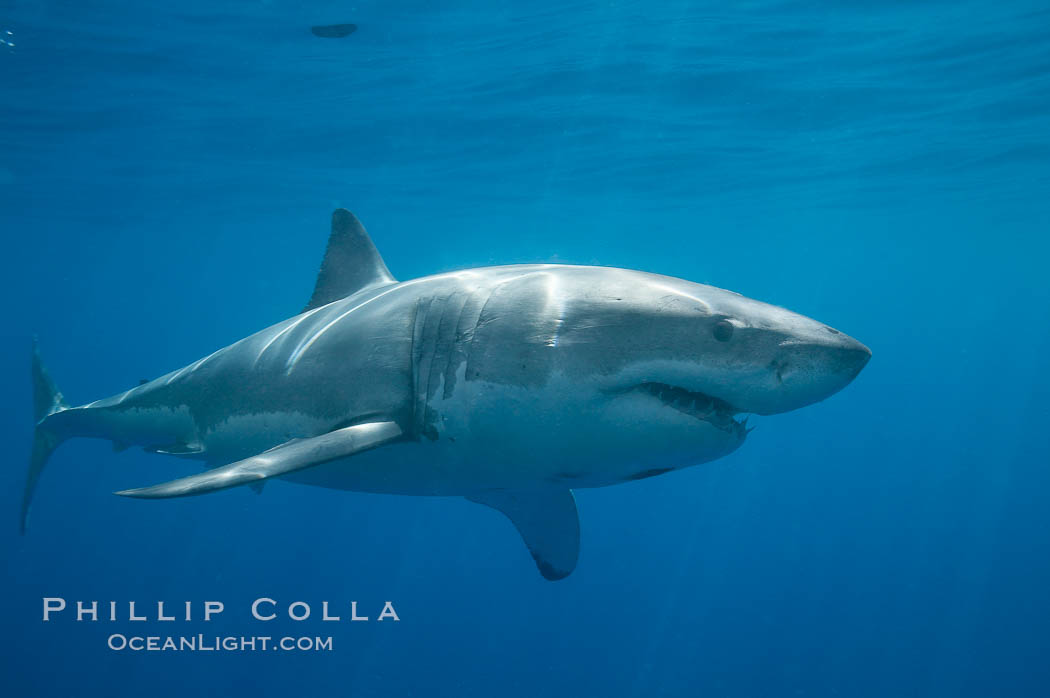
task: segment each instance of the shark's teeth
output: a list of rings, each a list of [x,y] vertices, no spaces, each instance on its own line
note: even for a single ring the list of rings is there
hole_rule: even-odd
[[[746,426],[747,420],[739,422],[733,418],[738,412],[733,406],[723,400],[700,392],[687,390],[676,386],[654,382],[641,383],[637,388],[654,396],[670,407],[701,420],[707,422],[720,429],[736,433],[743,438],[749,430]]]

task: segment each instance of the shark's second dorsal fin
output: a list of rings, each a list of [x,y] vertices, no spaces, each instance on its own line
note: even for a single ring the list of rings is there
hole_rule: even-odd
[[[333,211],[331,232],[325,254],[312,297],[303,312],[310,310],[343,298],[367,287],[391,283],[395,281],[365,229],[353,213],[343,208]]]

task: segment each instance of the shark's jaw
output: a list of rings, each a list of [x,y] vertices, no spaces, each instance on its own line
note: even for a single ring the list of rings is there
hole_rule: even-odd
[[[741,412],[727,402],[717,397],[698,391],[692,391],[682,387],[658,382],[644,382],[633,387],[628,391],[651,396],[668,408],[673,409],[709,424],[722,431],[732,434],[742,441],[750,430],[747,426],[747,419],[739,420],[735,418]]]

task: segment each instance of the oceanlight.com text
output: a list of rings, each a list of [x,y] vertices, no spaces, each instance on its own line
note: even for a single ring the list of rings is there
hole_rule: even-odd
[[[300,637],[244,636],[207,636],[203,634],[182,636],[126,636],[115,632],[107,638],[107,646],[114,651],[203,651],[207,652],[216,651],[234,652],[245,651],[301,651],[305,652],[334,650],[332,636]]]

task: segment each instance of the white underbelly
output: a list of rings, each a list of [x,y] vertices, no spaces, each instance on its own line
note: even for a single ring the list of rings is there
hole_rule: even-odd
[[[621,399],[613,401],[581,390],[569,383],[549,385],[539,390],[472,381],[458,384],[454,395],[445,401],[436,396],[431,403],[437,438],[398,443],[287,475],[286,479],[312,485],[346,490],[419,495],[462,495],[487,489],[561,486],[573,488],[598,487],[636,479],[670,469],[693,465],[726,455],[725,438],[715,427],[671,410],[654,424],[649,403]]]

